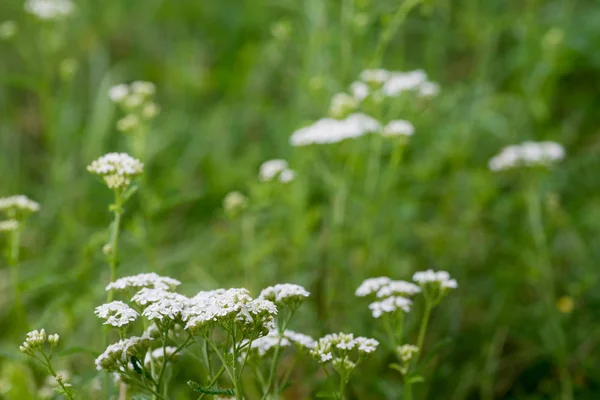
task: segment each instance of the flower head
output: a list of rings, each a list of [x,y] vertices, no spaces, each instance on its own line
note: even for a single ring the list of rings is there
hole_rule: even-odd
[[[383,299],[385,300],[373,302],[369,305],[369,309],[372,311],[372,315],[374,318],[378,318],[385,313],[393,313],[399,310],[401,310],[406,313],[409,312],[412,304],[412,301],[406,298],[399,296],[393,296]]]
[[[108,372],[115,372],[127,367],[128,364],[131,358],[135,356],[139,360],[143,359],[150,345],[151,338],[145,336],[140,337],[131,337],[110,345],[107,348],[101,355],[96,358],[95,362],[97,370],[104,370]]]
[[[380,130],[381,126],[379,122],[373,118],[365,114],[359,113],[354,113],[342,120],[324,118],[307,127],[296,130],[292,135],[289,142],[293,146],[304,146],[314,144],[321,144],[336,143],[347,139],[359,137],[371,132],[375,132]]]
[[[330,108],[330,114],[334,117],[341,117],[347,113],[353,111],[358,105],[358,100],[354,97],[345,93],[336,93],[332,98]]]
[[[280,182],[285,183],[289,182],[295,178],[295,172],[288,167],[288,161],[281,159],[273,159],[267,161],[262,164],[259,169],[259,179],[264,182],[267,181],[271,181],[277,178]]]
[[[414,126],[410,122],[403,120],[392,120],[383,128],[382,133],[383,136],[391,137],[392,136],[412,136],[414,133]]]
[[[406,345],[398,346],[397,350],[401,360],[405,363],[405,364],[410,362],[412,360],[413,356],[419,352],[419,348],[416,346],[408,344],[404,344]]]
[[[391,282],[391,279],[388,277],[379,277],[375,278],[370,278],[365,280],[359,287],[354,294],[359,297],[363,297],[377,292],[383,287]]]
[[[441,288],[454,289],[458,287],[457,281],[455,279],[451,279],[449,273],[445,271],[434,271],[430,269],[429,270],[417,272],[413,275],[413,280],[421,285],[421,286],[433,283],[439,284]]]
[[[333,360],[344,359],[350,355],[352,351],[356,351],[359,356],[366,355],[375,351],[379,343],[377,340],[363,337],[354,338],[353,334],[338,333],[336,334],[329,334],[319,339],[316,343],[311,353],[320,363],[327,363]]]
[[[303,301],[311,294],[300,285],[285,283],[287,284],[278,284],[266,288],[260,293],[259,298],[269,300],[275,303],[278,307],[284,305],[298,304]]]
[[[123,189],[129,186],[133,178],[143,173],[143,163],[125,153],[109,153],[92,162],[87,168],[89,172],[103,177],[108,187],[112,189]]]
[[[223,200],[223,207],[226,213],[231,216],[235,216],[236,215],[247,207],[248,201],[247,197],[241,193],[237,191],[233,191],[228,193]]]
[[[106,291],[115,290],[122,291],[130,289],[138,290],[142,288],[147,288],[168,290],[172,290],[181,284],[181,282],[173,278],[161,276],[155,273],[144,273],[136,275],[121,278],[113,282],[106,286]]]
[[[394,295],[406,295],[410,296],[420,292],[421,288],[413,283],[404,281],[390,281],[384,285],[377,291],[376,296],[380,298],[386,297]]]
[[[30,199],[24,195],[13,195],[15,196],[4,197],[0,198],[0,211],[4,212],[8,215],[12,217],[18,215],[25,215],[39,211],[40,207],[38,203]]]
[[[498,171],[522,167],[549,166],[561,160],[565,157],[565,151],[562,145],[555,142],[546,141],[542,142],[537,142],[527,141],[520,144],[509,146],[504,148],[495,156],[489,162],[489,168],[493,171]]]
[[[17,230],[19,227],[19,223],[17,220],[13,219],[10,219],[6,220],[0,221],[0,232],[5,231],[3,232],[8,232]]]
[[[74,12],[75,7],[71,0],[26,0],[24,7],[27,12],[34,15],[40,19],[45,20],[57,20],[68,16]]]
[[[129,324],[129,322],[135,321],[139,315],[137,312],[122,301],[115,301],[99,306],[95,309],[95,314],[100,318],[107,319],[104,324],[111,325],[115,327],[120,327]]]

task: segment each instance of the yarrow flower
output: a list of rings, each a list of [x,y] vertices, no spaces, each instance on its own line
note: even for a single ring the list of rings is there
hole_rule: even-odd
[[[311,294],[300,285],[285,283],[287,284],[278,284],[266,288],[260,293],[259,298],[269,300],[276,304],[278,307],[282,305],[298,304]]]
[[[148,304],[142,313],[142,316],[149,320],[160,320],[167,319],[175,321],[180,318],[184,310],[189,305],[189,300],[187,297],[177,293],[170,292],[160,289],[152,289],[144,288],[133,297],[131,300],[141,305],[145,305]]]
[[[374,352],[379,344],[378,340],[362,337],[354,338],[353,334],[338,333],[336,334],[329,334],[319,339],[316,343],[311,353],[320,363],[327,363],[333,360],[339,359],[343,359],[349,355],[351,351],[356,350],[359,357],[370,353]]]
[[[527,141],[520,144],[509,146],[504,148],[495,156],[490,160],[488,165],[490,170],[494,171],[498,171],[522,167],[549,166],[562,160],[565,156],[565,151],[563,146],[558,143],[549,141],[537,142]]]
[[[259,179],[264,182],[273,180],[277,178],[281,183],[287,183],[293,180],[295,176],[295,172],[288,167],[288,161],[281,159],[273,159],[265,162],[260,166],[259,171]]]
[[[324,118],[317,121],[311,125],[297,130],[293,133],[290,139],[291,146],[305,146],[313,144],[321,144],[336,143],[347,139],[359,137],[371,132],[376,132],[380,130],[381,126],[379,122],[373,118],[365,114],[359,113],[353,113],[344,119],[340,120],[329,118]]]
[[[0,221],[0,232],[4,231],[7,232],[14,231],[18,229],[19,228],[19,224],[17,220],[13,219],[9,219],[9,220]]]
[[[94,161],[87,167],[89,172],[103,177],[108,187],[112,189],[126,189],[130,184],[132,179],[143,173],[143,163],[125,153],[109,153]]]
[[[361,101],[371,95],[375,97],[395,97],[400,95],[405,92],[413,92],[422,97],[430,97],[439,94],[439,85],[434,82],[428,81],[426,73],[421,70],[417,70],[405,72],[390,71],[383,69],[369,69],[363,71],[360,75],[360,81],[354,82],[351,86],[351,90],[355,99]]]
[[[175,353],[176,355],[177,347],[168,346],[163,349],[162,347],[147,352],[144,361],[144,365],[146,369],[150,369],[153,361],[154,361],[155,365],[162,365],[165,353],[168,361],[172,361],[174,358]]]
[[[142,288],[151,288],[156,289],[171,290],[182,283],[174,278],[160,276],[155,273],[144,273],[136,275],[121,278],[107,285],[105,291],[115,290],[122,291],[130,289],[138,290]]]
[[[257,356],[261,358],[265,356],[270,350],[275,348],[279,343],[281,347],[287,347],[294,345],[303,349],[313,349],[316,343],[314,339],[307,335],[299,333],[289,330],[285,330],[281,336],[279,334],[276,330],[271,330],[268,334],[252,341],[250,348],[255,351]]]
[[[375,278],[370,278],[365,280],[359,287],[354,294],[359,297],[363,297],[377,292],[383,287],[391,282],[391,279],[388,277],[379,277]]]
[[[417,282],[423,286],[432,283],[438,283],[441,288],[454,289],[458,287],[457,281],[455,279],[451,279],[449,273],[445,271],[438,271],[436,272],[430,269],[429,270],[417,272],[413,275],[413,281]]]
[[[409,363],[412,359],[414,355],[415,355],[419,352],[419,348],[416,346],[408,344],[404,344],[406,345],[398,346],[397,350],[400,358],[404,363]]]
[[[414,133],[414,127],[409,121],[401,120],[393,120],[388,123],[382,130],[382,135],[387,137],[398,136],[412,136]]]
[[[97,370],[104,370],[108,372],[116,372],[126,368],[131,358],[135,356],[139,360],[143,359],[150,345],[151,338],[146,336],[138,337],[134,336],[120,341],[116,343],[109,345],[105,351],[101,355],[96,358],[95,362]]]
[[[399,296],[394,296],[383,299],[385,300],[374,302],[369,305],[369,309],[372,311],[372,315],[374,318],[378,318],[385,313],[392,313],[401,310],[406,313],[409,312],[412,304],[412,301],[406,298]]]
[[[99,306],[95,309],[95,314],[100,318],[107,319],[104,324],[119,327],[129,324],[129,322],[135,321],[139,315],[138,312],[133,309],[123,302],[121,301],[115,301]]]
[[[37,212],[41,209],[38,203],[30,199],[24,195],[16,195],[14,196],[4,197],[0,198],[0,211],[4,211],[8,214],[15,213],[30,213]]]
[[[233,191],[228,193],[223,200],[223,207],[226,213],[231,216],[235,216],[236,215],[247,207],[248,201],[247,197],[241,193],[237,191]]]
[[[421,292],[420,287],[412,283],[404,281],[390,281],[383,285],[376,293],[377,298],[387,297],[393,295],[406,295],[410,296]]]
[[[43,20],[57,20],[70,15],[75,11],[75,7],[71,0],[26,0],[24,7],[27,12]]]

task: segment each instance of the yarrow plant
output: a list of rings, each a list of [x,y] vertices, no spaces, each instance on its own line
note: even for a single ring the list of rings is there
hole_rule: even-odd
[[[329,365],[339,376],[339,390],[332,392],[333,398],[342,400],[344,397],[345,389],[349,381],[351,376],[358,364],[377,349],[379,342],[375,339],[360,337],[355,338],[353,334],[338,333],[336,334],[329,334],[319,339],[310,353],[321,365],[327,376],[330,376]]]
[[[406,400],[412,398],[411,384],[421,381],[422,377],[414,374],[411,367],[418,362],[418,355],[422,353],[425,336],[432,311],[450,291],[458,287],[456,280],[451,278],[448,272],[428,270],[414,273],[412,282],[392,280],[388,277],[369,278],[362,283],[355,292],[356,296],[361,297],[371,296],[378,299],[369,305],[373,317],[382,321],[388,340],[388,345],[397,357],[398,363],[391,366],[403,375],[405,396]],[[415,345],[404,342],[404,328],[405,314],[411,313],[413,302],[410,297],[421,294],[425,302],[417,339]]]
[[[565,151],[562,145],[558,143],[549,141],[541,142],[526,141],[521,144],[509,146],[504,148],[495,156],[489,162],[489,168],[493,171],[498,171],[512,169],[522,167],[547,167],[562,160],[565,155]]]
[[[51,362],[54,348],[58,345],[60,335],[56,334],[47,335],[44,329],[39,330],[35,330],[28,333],[24,342],[19,348],[21,352],[41,363],[46,369],[49,375],[53,377],[60,388],[58,389],[60,393],[70,400],[74,399],[74,395],[71,384],[67,383],[64,376],[55,372]]]

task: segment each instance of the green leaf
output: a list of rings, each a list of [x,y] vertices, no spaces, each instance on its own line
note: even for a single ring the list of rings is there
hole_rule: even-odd
[[[226,388],[208,387],[204,387],[195,382],[191,380],[187,382],[188,385],[193,391],[206,394],[213,395],[218,395],[235,396],[235,389]]]
[[[138,186],[134,184],[135,185],[130,186],[123,194],[123,202],[125,202],[138,190]]]
[[[416,376],[411,376],[407,381],[409,384],[420,383],[425,381],[423,377],[419,375],[414,375]]]
[[[390,365],[389,363],[389,368],[390,368],[397,371],[398,372],[402,375],[403,375],[403,370],[402,366],[396,363],[391,363]]]

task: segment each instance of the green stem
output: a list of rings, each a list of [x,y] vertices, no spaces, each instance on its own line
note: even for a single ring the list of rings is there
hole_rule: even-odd
[[[411,385],[408,380],[408,374],[405,374],[404,377],[404,399],[402,400],[412,400],[412,390]]]
[[[118,256],[118,250],[120,226],[123,209],[121,194],[120,190],[115,190],[115,203],[111,208],[113,209],[114,217],[111,234],[110,233],[109,252],[110,282],[114,282],[117,278]],[[112,290],[109,290],[107,297],[107,302],[111,302],[114,298],[114,294]]]
[[[19,266],[20,254],[21,231],[20,226],[13,230],[11,235],[9,255],[8,259],[11,270],[11,277],[13,289],[15,311],[19,319],[25,321],[25,310],[22,303],[20,285]]]
[[[44,358],[46,362],[45,365],[51,375],[55,378],[56,382],[60,385],[63,390],[64,394],[66,395],[69,400],[73,400],[73,398],[71,394],[70,393],[70,389],[66,387],[62,381],[62,379],[58,379],[57,375],[53,368],[52,368],[50,360],[43,351],[41,352],[40,352]]]
[[[282,327],[279,331],[279,337],[278,342],[275,349],[274,354],[270,368],[269,376],[266,387],[261,400],[266,400],[272,385],[275,384],[274,399],[277,400],[278,398],[278,391],[276,375],[276,368],[278,363],[281,350],[281,344],[283,337],[283,335],[289,324],[293,315],[294,311],[292,311],[284,323]]]
[[[423,353],[423,346],[426,332],[431,314],[432,309],[432,305],[428,298],[426,300],[425,309],[421,323],[417,342],[417,346],[419,350],[417,354],[414,359],[417,363],[420,355]]]
[[[225,366],[222,366],[220,370],[217,373],[211,380],[208,385],[208,387],[212,387],[222,375],[225,371]],[[203,399],[206,394],[207,393],[202,393],[198,398],[197,400],[199,400]]]

